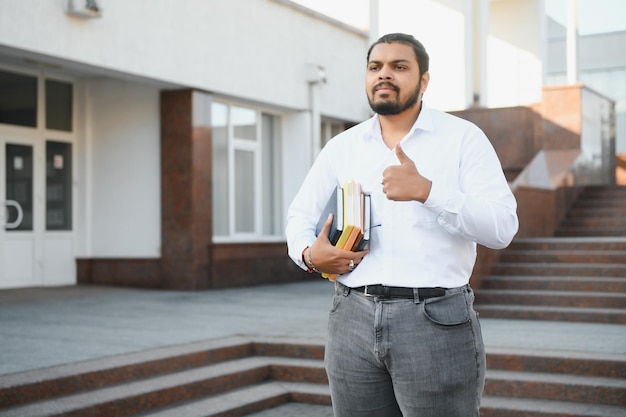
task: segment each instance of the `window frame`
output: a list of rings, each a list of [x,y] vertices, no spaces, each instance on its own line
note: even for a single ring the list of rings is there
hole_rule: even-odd
[[[282,172],[280,159],[281,151],[283,115],[279,112],[253,105],[221,99],[215,99],[211,103],[226,106],[227,157],[228,229],[228,235],[217,235],[214,227],[212,239],[214,243],[261,242],[275,242],[284,241],[284,232],[282,226],[282,221],[278,223],[278,216],[282,220],[281,189],[275,189],[271,192],[264,192],[263,184],[268,182],[264,177],[265,168],[263,164],[269,155],[274,163],[270,170],[272,176],[269,180],[273,187],[280,187],[280,177]],[[253,173],[253,182],[254,192],[253,203],[254,225],[252,232],[237,232],[237,205],[235,189],[237,177],[237,173],[235,165],[236,152],[252,152],[254,164]],[[253,110],[255,115],[255,140],[235,137],[232,111],[234,107]],[[269,141],[263,137],[264,123],[264,116],[270,116],[274,122],[272,136]],[[275,234],[265,234],[264,221],[268,219],[275,223],[281,224],[280,231],[274,230]],[[214,209],[213,214],[213,225],[224,219],[217,218],[218,214]],[[267,143],[272,144],[271,149],[267,149]],[[217,198],[213,192],[212,199]],[[274,200],[268,203],[267,198]],[[266,208],[274,206],[274,210]],[[213,171],[212,176],[217,174]]]
[[[321,149],[334,137],[347,129],[345,122],[334,119],[322,118],[321,122],[320,133],[320,137]]]

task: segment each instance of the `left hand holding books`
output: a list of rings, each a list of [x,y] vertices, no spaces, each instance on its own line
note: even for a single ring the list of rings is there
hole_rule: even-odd
[[[329,280],[334,281],[337,275],[351,272],[361,261],[368,252],[368,250],[353,252],[352,251],[338,248],[329,242],[328,235],[333,222],[333,216],[331,213],[325,222],[319,235],[315,241],[311,246],[311,259],[316,268],[328,275]]]

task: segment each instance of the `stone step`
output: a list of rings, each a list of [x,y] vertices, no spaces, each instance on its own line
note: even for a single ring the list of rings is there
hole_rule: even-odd
[[[597,404],[626,407],[626,380],[615,378],[602,378],[549,373],[523,372],[488,370],[487,375],[484,395],[512,398],[532,398],[542,400],[563,401],[576,403]]]
[[[82,416],[187,417],[212,416],[233,417],[244,416],[292,402],[322,405],[330,405],[330,396],[323,361],[323,342],[308,343],[284,340],[232,338],[220,341],[198,343],[56,367],[10,375],[3,382],[2,400],[9,393],[29,394],[28,403],[7,408],[4,402],[0,415],[7,417]],[[505,416],[501,412],[498,400],[499,396],[506,396],[508,404],[521,396],[533,397],[534,401],[549,398],[551,403],[557,400],[570,407],[581,401],[590,410],[598,409],[597,403],[624,405],[626,378],[626,359],[612,355],[553,352],[537,352],[506,349],[490,349],[487,353],[487,398],[481,415]],[[66,394],[49,396],[44,389],[61,381],[75,385]],[[533,410],[525,406],[518,406],[516,410]],[[22,390],[11,391],[12,383]],[[560,416],[545,413],[542,417]]]
[[[571,218],[581,218],[592,217],[609,218],[613,217],[622,218],[625,210],[624,207],[617,207],[595,206],[590,206],[588,207],[574,207],[570,208],[566,214],[566,219]]]
[[[301,381],[305,380],[315,383],[327,383],[323,362],[317,359],[304,359],[254,356],[240,359],[236,359],[177,372],[88,391],[14,407],[3,411],[3,417],[46,417],[72,415],[132,416],[146,411],[167,407],[183,400],[190,401],[219,394],[257,384],[270,380]]]
[[[626,219],[626,187],[606,186],[588,186],[583,189],[555,233],[555,237],[547,237],[515,239],[501,255],[491,270],[491,275],[484,278],[476,292],[476,308],[484,317],[532,320],[579,321],[598,323],[626,323]]]
[[[487,352],[487,368],[491,370],[512,371],[563,374],[582,376],[626,379],[626,356],[615,354],[582,352],[566,351],[539,351],[523,349],[488,347]]]
[[[505,250],[500,257],[500,262],[510,262],[515,263],[519,262],[534,263],[553,263],[557,262],[572,263],[592,263],[597,264],[601,263],[612,264],[626,264],[626,251],[592,250]]]
[[[474,307],[480,314],[481,318],[515,319],[516,320],[542,320],[572,322],[582,322],[612,324],[626,324],[626,311],[622,309],[596,308],[570,307],[537,306],[525,305],[495,304],[478,304]]]
[[[582,193],[578,197],[577,201],[586,200],[598,200],[600,201],[605,200],[622,199],[626,199],[626,193],[623,189],[624,187],[615,188],[595,189],[587,189]]]
[[[273,408],[291,402],[330,405],[330,392],[327,384],[272,382],[266,382],[215,396],[195,401],[182,403],[163,410],[139,414],[134,417],[221,417],[225,416],[232,417],[246,416],[259,411]]]
[[[608,193],[612,194],[619,193],[626,193],[626,186],[619,184],[591,184],[584,187],[584,191],[590,193]]]
[[[539,400],[520,398],[511,398],[484,396],[482,400],[481,417],[610,417],[626,417],[626,408],[622,407],[601,405],[579,404],[559,401]]]
[[[539,400],[548,399],[552,402],[558,401],[569,406],[583,401],[588,409],[593,409],[595,404],[620,407],[624,405],[626,382],[613,378],[603,378],[573,377],[565,375],[537,374],[518,372],[492,371],[488,370],[486,379],[485,394],[488,398],[495,397],[505,397],[509,402],[526,395]],[[206,399],[185,403],[168,409],[136,415],[139,417],[184,417],[244,416],[251,412],[276,406],[288,402],[299,402],[330,405],[330,394],[327,386],[320,384],[271,382],[244,388]],[[481,413],[490,412],[488,401],[483,403]],[[558,398],[550,398],[550,394],[554,395]],[[535,374],[539,378],[532,378]],[[611,408],[601,408],[607,410]]]
[[[595,185],[589,185],[585,186],[585,190],[589,192],[596,192],[600,193],[605,192],[610,192],[611,194],[616,193],[620,193],[626,194],[626,185],[600,184]]]
[[[194,343],[110,357],[60,366],[29,371],[3,376],[0,380],[0,409],[36,401],[40,401],[55,397],[67,396],[79,392],[120,384],[140,378],[146,378],[239,358],[248,357],[254,354],[254,345],[245,338],[228,338],[219,340]]]
[[[609,216],[589,215],[577,216],[569,215],[561,222],[560,227],[589,227],[593,228],[598,227],[602,228],[605,227],[626,227],[626,208],[623,214],[625,216]]]
[[[616,197],[594,198],[587,198],[583,197],[578,199],[571,207],[575,209],[584,208],[608,208],[606,207],[615,208],[624,208],[626,204],[626,198],[622,197]]]
[[[3,410],[3,417],[46,417],[72,415],[115,416],[120,417],[133,415],[171,405],[182,400],[192,400],[259,383],[269,378],[269,368],[267,362],[258,358],[245,358],[187,370],[98,389],[50,399]]]
[[[611,193],[607,191],[603,193],[584,193],[578,198],[574,204],[574,206],[580,203],[587,203],[598,202],[602,203],[607,202],[611,203],[614,202],[621,202],[626,201],[626,196],[623,191],[619,193]]]
[[[626,293],[598,292],[562,291],[526,290],[508,290],[482,289],[476,296],[476,302],[483,305],[495,304],[531,305],[544,306],[567,307],[579,307],[600,308],[623,309],[626,313]]]
[[[305,343],[301,341],[282,340],[278,343],[257,339],[254,343],[245,338],[234,337],[224,339],[207,341],[163,348],[65,365],[2,376],[0,380],[0,409],[27,403],[125,383],[140,378],[148,378],[231,360],[255,356],[313,359],[323,359],[323,343]],[[278,373],[281,368],[276,366],[273,371]]]
[[[334,417],[332,406],[298,403],[292,402],[280,406],[265,410],[260,411],[247,416],[248,417],[283,417],[287,416],[310,417]]]
[[[556,237],[542,237],[540,238],[516,238],[504,252],[511,250],[544,250],[571,251],[575,250],[582,251],[626,251],[626,237]]]
[[[519,394],[548,396],[550,392],[557,392],[559,397],[569,398],[560,401],[549,400],[550,404],[561,407],[559,411],[567,409],[574,410],[580,405],[579,409],[609,411],[621,408],[624,402],[623,394],[624,382],[616,379],[575,377],[571,379],[563,375],[541,375],[541,380],[532,388],[532,374],[514,372],[488,371],[483,404],[480,414],[500,412],[499,399],[504,397],[506,404],[516,403],[516,411],[536,411],[532,404],[544,399],[524,400],[519,398]],[[330,405],[330,394],[327,386],[318,384],[296,383],[282,383],[272,382],[249,387],[202,400],[186,403],[164,410],[137,415],[136,417],[184,417],[245,416],[252,412],[273,407],[288,402],[299,402]],[[494,391],[510,391],[506,396],[490,394]],[[579,404],[581,399],[590,400],[584,404]],[[597,414],[607,416],[612,414]]]
[[[492,274],[497,275],[510,275],[514,276],[523,275],[548,276],[588,276],[611,277],[626,277],[626,264],[589,264],[567,263],[563,262],[559,263],[535,263],[513,262],[497,262],[492,269]]]
[[[503,290],[535,290],[558,291],[573,291],[626,293],[626,278],[596,277],[549,276],[488,276],[483,279],[480,292],[486,289]]]
[[[626,228],[580,228],[571,227],[559,229],[555,232],[555,236],[568,237],[579,237],[583,236],[594,237],[619,237],[626,236]]]

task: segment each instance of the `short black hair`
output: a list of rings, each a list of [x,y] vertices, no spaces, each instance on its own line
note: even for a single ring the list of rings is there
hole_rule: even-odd
[[[425,48],[422,43],[409,34],[399,33],[391,33],[382,36],[375,42],[371,45],[367,53],[367,62],[369,62],[370,55],[373,47],[381,43],[402,43],[411,46],[415,53],[419,67],[420,72],[420,76],[429,70],[429,56]]]

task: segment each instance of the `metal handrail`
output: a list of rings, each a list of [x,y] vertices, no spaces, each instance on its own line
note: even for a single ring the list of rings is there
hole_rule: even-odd
[[[13,200],[7,200],[0,203],[7,208],[10,206],[14,207],[17,211],[17,219],[13,222],[8,223],[6,220],[8,217],[5,209],[5,214],[4,218],[0,218],[0,227],[4,226],[7,229],[14,229],[20,226],[22,222],[23,218],[23,211],[21,205],[17,201]]]

